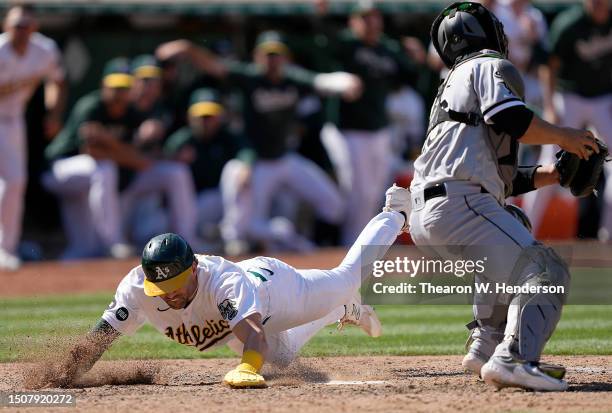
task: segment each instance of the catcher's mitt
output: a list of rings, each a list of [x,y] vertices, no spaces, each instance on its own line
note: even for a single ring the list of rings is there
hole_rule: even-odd
[[[555,167],[559,173],[561,186],[570,188],[573,195],[577,197],[585,197],[595,192],[594,189],[598,181],[603,170],[603,165],[608,159],[609,149],[603,142],[596,140],[599,149],[599,153],[592,152],[587,160],[582,160],[576,155],[563,150],[559,151],[556,155],[557,159]]]

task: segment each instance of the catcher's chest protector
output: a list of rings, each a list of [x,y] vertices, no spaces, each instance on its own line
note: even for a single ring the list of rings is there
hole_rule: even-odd
[[[444,82],[440,86],[430,114],[427,136],[431,133],[434,128],[443,122],[459,122],[474,127],[480,127],[485,129],[490,149],[497,164],[498,173],[504,184],[505,195],[509,196],[512,192],[512,183],[518,167],[518,141],[511,138],[507,133],[496,133],[491,126],[484,122],[483,116],[480,111],[462,112],[451,109],[444,95],[448,93],[454,93],[453,83],[449,83],[455,70],[459,67],[466,64],[477,65],[481,63],[476,59],[489,58],[499,59],[499,70],[495,73],[503,77],[508,89],[522,99],[524,94],[522,80],[514,68],[498,54],[483,50],[467,57],[452,68]],[[473,96],[466,96],[467,100]]]

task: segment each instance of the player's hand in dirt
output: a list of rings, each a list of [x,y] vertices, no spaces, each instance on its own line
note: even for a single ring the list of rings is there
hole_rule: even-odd
[[[247,363],[241,363],[241,364],[226,374],[224,378],[223,383],[233,388],[258,388],[267,387],[264,377],[258,373],[254,367]]]

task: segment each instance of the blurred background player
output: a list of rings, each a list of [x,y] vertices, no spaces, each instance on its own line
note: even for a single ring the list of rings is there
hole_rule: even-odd
[[[4,33],[0,35],[0,230],[0,269],[15,270],[19,268],[21,262],[17,252],[21,234],[22,216],[27,177],[26,127],[24,117],[27,103],[41,81],[45,83],[45,104],[47,111],[44,124],[46,138],[51,139],[59,131],[67,92],[60,54],[54,41],[37,32],[38,24],[31,7],[26,5],[19,5],[9,8],[3,23]]]
[[[178,130],[167,139],[164,145],[164,154],[171,159],[183,162],[190,167],[197,193],[198,227],[201,234],[207,239],[219,238],[219,226],[224,214],[224,207],[220,185],[222,172],[227,163],[236,158],[247,164],[251,162],[252,154],[243,137],[232,132],[228,127],[225,117],[225,110],[218,91],[210,88],[202,88],[194,91],[191,96],[188,111],[188,125]],[[241,185],[232,181],[231,186]]]
[[[608,144],[612,144],[610,133],[612,129],[612,36],[609,1],[605,0],[584,0],[582,6],[573,7],[557,16],[551,27],[550,52],[547,80],[544,97],[545,116],[550,121],[563,126],[576,128],[587,127],[592,128],[597,137]],[[612,231],[612,179],[607,179],[606,189],[603,196],[598,199],[593,195],[579,200],[579,217],[578,236],[608,240]],[[552,187],[526,195],[524,207],[536,231],[541,222],[548,203],[555,191]],[[538,163],[543,164],[554,161],[554,155],[558,148],[554,145],[543,146]],[[606,177],[610,176],[609,162],[606,168]],[[602,220],[600,224],[600,212]]]
[[[349,28],[330,40],[328,48],[331,57],[340,69],[359,76],[363,84],[363,93],[358,99],[340,102],[338,125],[339,133],[327,133],[323,140],[334,163],[347,205],[359,205],[359,208],[347,208],[342,235],[342,244],[351,245],[364,225],[383,201],[382,195],[391,178],[392,152],[391,139],[388,127],[389,121],[386,111],[386,100],[398,79],[406,83],[413,81],[416,74],[416,66],[402,49],[399,43],[384,35],[384,22],[380,11],[370,2],[362,2],[356,6],[349,19]]]
[[[126,229],[129,225],[139,199],[150,194],[164,194],[168,202],[172,227],[186,238],[199,245],[195,235],[196,227],[195,197],[192,178],[188,169],[180,163],[159,160],[135,146],[140,128],[147,119],[143,119],[131,103],[130,92],[133,82],[129,62],[123,58],[115,58],[106,65],[100,91],[93,92],[78,101],[64,129],[46,151],[48,158],[53,161],[50,173],[45,176],[44,181],[47,188],[59,196],[62,208],[62,218],[69,243],[63,257],[69,259],[106,255],[117,257],[131,256],[134,252],[126,237]]]
[[[223,61],[207,50],[196,46],[188,41],[180,40],[161,45],[157,50],[157,57],[162,61],[179,57],[187,57],[201,70],[243,91],[245,133],[256,156],[252,166],[245,165],[244,179],[249,181],[252,210],[240,209],[240,219],[244,219],[250,213],[249,225],[246,232],[236,229],[233,235],[238,239],[277,245],[282,248],[293,249],[301,244],[301,239],[291,226],[279,231],[275,229],[270,218],[274,198],[284,189],[289,189],[292,193],[312,206],[321,218],[332,223],[339,223],[343,218],[344,206],[336,185],[331,180],[317,165],[292,151],[288,142],[296,119],[296,108],[300,97],[314,90],[320,93],[341,95],[348,100],[354,100],[361,92],[361,84],[358,78],[347,73],[317,74],[289,64],[289,49],[279,32],[265,32],[258,36],[253,54],[254,62],[248,63]],[[237,223],[228,222],[227,216],[224,224],[230,227],[240,227]]]

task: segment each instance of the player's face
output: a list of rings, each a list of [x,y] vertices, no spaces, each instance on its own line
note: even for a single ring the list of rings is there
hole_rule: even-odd
[[[110,109],[117,110],[124,110],[128,107],[130,100],[130,88],[121,88],[103,87],[103,91],[102,95],[103,99]]]
[[[181,288],[170,293],[160,296],[169,307],[173,309],[182,309],[186,307],[189,303],[189,299],[192,298],[194,293],[197,288],[197,280],[193,272],[188,279],[187,283]]]
[[[161,96],[162,87],[161,83],[161,79],[157,78],[137,78],[134,83],[131,93],[135,101],[143,100],[145,104],[151,105],[155,103]]]
[[[265,72],[269,75],[276,76],[282,73],[283,68],[287,60],[286,56],[276,53],[258,53],[258,57],[257,60],[259,64],[263,66]]]
[[[36,22],[33,16],[19,7],[15,7],[9,11],[4,22],[4,29],[6,33],[8,33],[12,43],[17,47],[25,47],[29,41],[32,34],[36,29]]]
[[[191,129],[195,136],[199,139],[206,140],[212,137],[217,133],[220,128],[222,124],[222,120],[220,115],[215,115],[213,116],[206,116],[198,117],[192,116],[189,120]]]
[[[598,24],[604,24],[609,18],[609,7],[608,0],[585,0],[584,6],[586,10],[593,20]]]
[[[354,32],[367,43],[377,43],[384,29],[384,22],[382,16],[378,10],[372,10],[362,15],[354,16],[351,19],[351,26]]]

